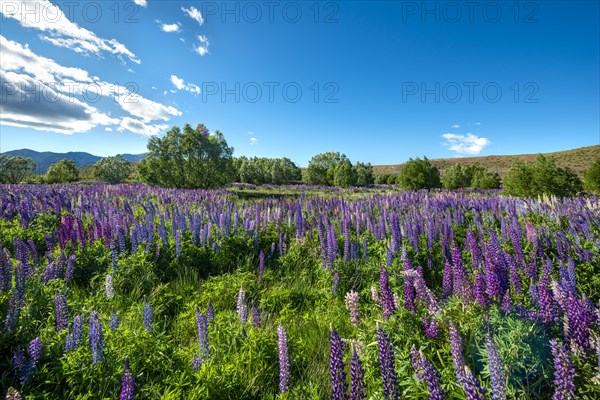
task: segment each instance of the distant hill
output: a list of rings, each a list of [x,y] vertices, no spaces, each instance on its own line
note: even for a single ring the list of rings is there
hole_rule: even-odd
[[[28,157],[33,159],[36,164],[35,174],[44,174],[51,165],[63,159],[69,159],[74,161],[78,167],[82,167],[94,164],[102,158],[86,152],[69,152],[65,153],[43,152],[39,152],[28,149],[22,149],[18,150],[14,150],[1,153],[8,155]],[[131,162],[137,162],[146,157],[146,153],[141,154],[121,154],[124,158]]]
[[[442,173],[445,169],[454,164],[475,165],[481,166],[498,173],[502,178],[507,173],[512,163],[518,160],[525,162],[533,162],[538,154],[524,154],[520,155],[500,155],[473,157],[451,158],[430,159],[431,163],[439,168]],[[565,151],[542,154],[554,157],[558,166],[571,168],[580,175],[589,168],[595,160],[600,158],[600,145],[584,147]],[[388,174],[397,175],[404,164],[396,164],[394,165],[378,165],[373,167],[375,174]]]

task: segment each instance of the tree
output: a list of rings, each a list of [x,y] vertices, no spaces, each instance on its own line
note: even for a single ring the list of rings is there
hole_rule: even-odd
[[[500,187],[500,178],[498,174],[490,172],[482,166],[470,165],[454,164],[446,170],[442,179],[442,183],[446,189],[454,189],[472,187],[470,188],[485,189],[492,189]]]
[[[19,183],[29,176],[32,175],[36,165],[33,159],[28,157],[4,155],[0,155],[0,183],[6,183],[15,184]]]
[[[232,157],[233,148],[228,145],[222,133],[216,130],[212,135],[202,123],[194,129],[187,123],[182,130],[178,127],[174,127],[162,138],[157,136],[151,137],[147,145],[148,151],[147,157],[138,164],[138,172],[145,183],[152,185],[181,188],[211,188],[218,187],[233,181],[235,174]]]
[[[582,190],[582,184],[575,172],[568,168],[563,168],[557,167],[554,159],[550,157],[546,157],[540,154],[537,157],[535,162],[526,164],[521,162],[517,162],[512,165],[508,173],[504,179],[504,190],[506,194],[514,196],[527,197],[534,197],[544,194],[551,194],[563,197],[574,196]]]
[[[370,163],[364,164],[366,163],[358,162],[354,165],[354,167],[356,178],[356,185],[360,185],[360,186],[373,184],[374,182],[373,168]]]
[[[313,156],[309,162],[306,174],[307,183],[314,185],[333,185],[334,172],[333,167],[338,163],[342,161],[342,157],[346,158],[345,154],[343,156],[338,152],[326,152]]]
[[[445,170],[442,180],[443,186],[447,189],[454,189],[470,187],[472,182],[473,174],[473,169],[468,166],[463,165],[459,164],[454,164]]]
[[[54,183],[73,182],[79,180],[79,170],[73,160],[63,159],[52,165],[48,168],[46,175],[46,183]]]
[[[302,174],[300,168],[293,162],[287,158],[279,158],[281,159],[276,159],[271,168],[271,179],[272,183],[277,184],[287,184],[300,181],[302,180]]]
[[[403,166],[398,177],[398,182],[401,188],[407,190],[416,190],[437,188],[441,186],[439,170],[428,161],[427,156],[422,159],[418,158],[414,159],[410,158],[408,162]]]
[[[501,181],[500,176],[495,172],[491,172],[481,167],[479,167],[474,173],[471,182],[471,187],[478,189],[496,189],[500,187]]]
[[[350,161],[346,159],[343,161],[336,164],[333,168],[334,173],[334,177],[333,182],[334,186],[343,187],[347,187],[356,185],[356,174]]]
[[[117,155],[115,156],[102,158],[94,165],[93,174],[95,178],[112,183],[119,183],[124,181],[131,174],[132,170],[131,164],[121,155]]]
[[[589,169],[584,173],[584,182],[586,190],[600,194],[600,158],[593,162]]]

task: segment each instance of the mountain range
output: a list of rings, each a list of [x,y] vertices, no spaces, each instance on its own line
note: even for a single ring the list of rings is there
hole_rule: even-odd
[[[83,167],[94,164],[102,158],[102,157],[85,152],[70,152],[64,153],[44,152],[40,152],[28,149],[22,149],[18,150],[14,150],[1,153],[6,155],[19,156],[32,158],[36,164],[35,174],[44,174],[51,165],[63,159],[73,160],[78,167]],[[146,153],[140,154],[121,154],[125,159],[131,162],[137,162],[146,157]]]

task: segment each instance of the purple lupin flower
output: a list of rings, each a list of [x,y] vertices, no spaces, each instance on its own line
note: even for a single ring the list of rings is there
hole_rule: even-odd
[[[481,386],[479,382],[475,376],[467,366],[464,366],[464,376],[463,387],[465,391],[466,400],[485,400],[485,389]]]
[[[147,332],[148,331],[152,330],[153,326],[153,309],[152,305],[146,302],[145,304],[144,302],[143,317],[143,322],[144,328]]]
[[[347,398],[347,389],[345,366],[343,361],[344,349],[344,345],[341,339],[333,327],[330,327],[330,372],[332,387],[332,400],[343,400]]]
[[[200,357],[196,354],[194,354],[192,361],[192,367],[194,372],[197,372],[201,367],[203,363]]]
[[[133,400],[135,393],[135,378],[130,369],[129,364],[129,359],[126,357],[124,361],[124,371],[122,375],[122,383],[120,395],[120,400]]]
[[[80,315],[76,315],[73,320],[73,323],[70,328],[69,332],[66,336],[65,343],[65,351],[68,352],[72,351],[82,343],[82,339],[83,317]]]
[[[404,273],[405,271],[403,287],[404,300],[406,309],[412,312],[416,312],[415,297],[416,295],[413,283],[412,276],[410,273],[413,269],[411,262],[407,255],[405,246],[402,249],[402,256],[404,267]]]
[[[111,314],[110,323],[110,328],[111,332],[116,332],[114,331],[118,330],[119,325],[119,321],[118,316],[113,307]]]
[[[265,259],[265,255],[263,251],[261,250],[259,254],[259,266],[258,281],[260,282],[262,281],[262,277],[264,273]]]
[[[450,347],[455,373],[458,383],[462,385],[464,381],[464,374],[466,363],[463,354],[462,338],[461,337],[457,327],[453,322],[450,322],[449,325]]]
[[[65,281],[69,282],[72,280],[75,269],[76,261],[76,257],[73,253],[72,255],[70,255],[67,261],[67,264],[64,277]]]
[[[28,349],[29,351],[29,361],[28,374],[33,375],[41,359],[42,355],[42,344],[41,339],[38,337],[30,341]]]
[[[237,302],[237,307],[236,305],[238,315],[241,323],[243,324],[247,321],[248,313],[248,308],[245,302],[246,293],[242,285],[238,293]]]
[[[23,349],[19,347],[13,355],[13,367],[15,371],[16,376],[19,380],[22,386],[24,384],[27,378],[28,374],[28,364],[25,357],[25,353]]]
[[[429,400],[443,400],[446,394],[441,385],[441,376],[437,370],[429,360],[413,345],[411,349],[411,362],[419,379],[427,384],[429,393]]]
[[[359,294],[354,291],[349,291],[345,297],[346,301],[346,305],[349,311],[351,323],[356,327],[360,327],[359,304]]]
[[[502,307],[501,305],[502,310],[506,313],[511,313],[513,310],[513,305],[511,295],[509,291],[507,290],[504,294],[503,298],[502,299]]]
[[[350,391],[350,400],[362,400],[366,398],[366,385],[364,379],[365,372],[361,361],[355,349],[353,349],[352,353],[352,357],[350,367],[351,378]]]
[[[89,339],[89,343],[92,353],[92,363],[95,364],[102,361],[103,357],[103,342],[102,325],[97,312],[93,310],[90,315],[89,332],[90,336]]]
[[[0,293],[11,290],[12,284],[12,264],[10,260],[10,256],[9,252],[0,245]]]
[[[489,332],[485,336],[485,344],[488,355],[488,362],[492,387],[492,392],[491,394],[492,400],[502,400],[506,399],[506,377],[504,372],[504,368],[502,364],[502,360],[498,352],[498,349]]]
[[[570,357],[570,355],[566,347],[555,340],[550,340],[551,351],[553,356],[554,372],[554,378],[555,392],[551,400],[568,400],[574,398],[575,388],[574,380],[575,376],[575,367]]]
[[[27,270],[23,263],[17,260],[15,267],[15,286],[16,292],[21,300],[25,295],[26,286]]]
[[[289,387],[290,371],[290,364],[288,350],[288,341],[287,334],[285,329],[281,323],[279,323],[277,328],[278,340],[279,369],[279,387],[280,393],[284,393],[288,391]]]
[[[568,324],[567,340],[569,339],[571,346],[571,350],[576,354],[587,355],[591,349],[590,342],[590,330],[593,320],[593,307],[590,301],[585,297],[579,300],[573,294],[569,294],[566,313]]]
[[[337,289],[338,286],[340,281],[340,277],[338,272],[336,271],[333,278],[332,292],[332,296],[335,296]]]
[[[213,318],[215,317],[214,308],[212,304],[212,302],[209,302],[206,313],[207,322],[210,322],[215,319]]]
[[[261,319],[259,307],[255,305],[257,304],[253,304],[251,311],[252,316],[253,324],[254,327],[259,328],[261,324]]]
[[[384,314],[384,318],[388,318],[395,312],[395,307],[392,293],[390,287],[389,282],[389,278],[388,273],[385,267],[380,267],[380,284],[381,298]]]
[[[475,270],[474,289],[474,295],[477,302],[482,306],[487,307],[489,304],[489,300],[487,292],[486,278],[484,272],[479,269]]]
[[[379,353],[379,358],[380,368],[383,380],[384,391],[384,395],[387,400],[394,400],[399,398],[397,376],[395,369],[394,352],[389,336],[377,325],[377,334]]]
[[[196,318],[198,334],[198,338],[200,351],[200,357],[202,363],[206,362],[209,358],[210,354],[209,353],[208,323],[206,316],[200,312],[199,308],[196,308]]]
[[[453,269],[451,264],[447,260],[444,264],[443,277],[443,283],[442,298],[444,299],[450,297],[453,293]]]
[[[19,319],[21,303],[21,299],[17,291],[14,289],[9,293],[8,303],[8,307],[7,314],[5,318],[4,328],[3,331],[6,332],[12,331],[16,326]]]
[[[58,333],[64,329],[68,328],[68,317],[67,302],[65,297],[60,291],[56,291],[55,298],[55,315],[56,329]]]

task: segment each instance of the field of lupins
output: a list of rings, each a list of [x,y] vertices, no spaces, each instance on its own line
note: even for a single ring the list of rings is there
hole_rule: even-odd
[[[528,200],[502,197],[495,193],[334,192],[323,195],[299,188],[293,197],[242,199],[228,191],[194,191],[159,189],[135,185],[0,186],[0,395],[10,399],[236,399],[257,398],[310,399],[598,399],[600,390],[600,199],[590,198]]]

